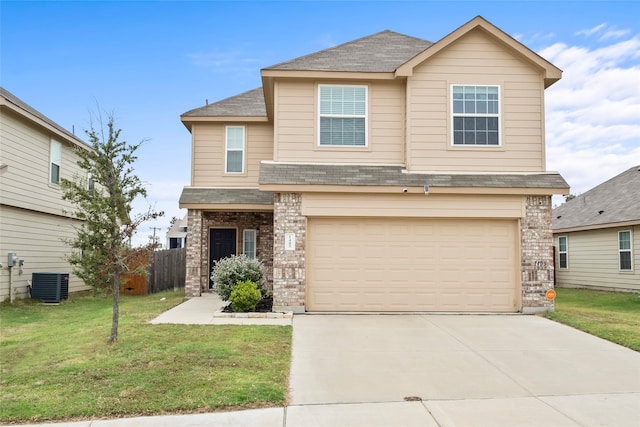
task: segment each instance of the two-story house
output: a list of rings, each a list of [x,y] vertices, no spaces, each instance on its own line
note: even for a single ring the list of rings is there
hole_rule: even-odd
[[[276,310],[309,311],[353,311],[538,312],[553,309],[553,301],[544,296],[553,286],[553,245],[551,225],[551,195],[568,193],[568,185],[558,173],[545,171],[544,89],[560,79],[562,71],[479,16],[435,43],[389,31],[385,31],[261,70],[262,87],[182,114],[181,119],[192,135],[192,184],[183,190],[179,207],[188,209],[187,267],[186,296],[198,296],[209,287],[210,269],[218,258],[239,253],[262,260],[267,267]]]
[[[75,149],[91,149],[86,143],[6,90],[0,87],[0,265],[0,301],[16,297],[28,297],[30,281],[34,272],[69,273],[69,292],[89,289],[82,280],[73,274],[66,257],[72,250],[65,240],[75,238],[75,229],[82,223],[70,213],[75,209],[70,202],[62,200],[61,178],[72,179],[85,173],[77,166],[78,157]],[[12,267],[9,262],[9,254],[17,255]]]

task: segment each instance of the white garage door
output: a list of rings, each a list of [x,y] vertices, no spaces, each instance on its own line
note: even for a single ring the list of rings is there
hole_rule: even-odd
[[[517,248],[517,225],[516,221],[484,220],[443,220],[371,218],[308,218],[307,258],[307,311],[387,311],[512,312],[518,311]]]

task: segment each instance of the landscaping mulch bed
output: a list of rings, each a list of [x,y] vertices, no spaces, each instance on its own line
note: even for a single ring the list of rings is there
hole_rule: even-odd
[[[262,298],[260,302],[256,306],[255,312],[272,312],[273,298],[269,296],[269,297]],[[235,312],[232,307],[232,303],[230,303],[222,309],[222,312],[227,313],[233,313]]]

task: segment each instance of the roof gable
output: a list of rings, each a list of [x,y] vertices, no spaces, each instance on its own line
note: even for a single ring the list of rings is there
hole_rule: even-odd
[[[554,232],[570,230],[577,228],[585,229],[611,227],[619,224],[633,222],[640,223],[640,165],[633,167],[567,202],[553,210],[553,226]]]
[[[428,41],[387,30],[298,58],[265,68],[264,70],[311,71],[345,72],[388,73],[393,72],[401,65],[433,44]]]
[[[501,44],[502,46],[516,54],[533,66],[541,70],[544,76],[545,88],[550,86],[561,78],[562,71],[536,53],[531,50],[480,16],[478,16],[435,43],[430,47],[401,65],[396,72],[396,76],[411,76],[415,67],[427,60],[431,57],[454,43],[462,37],[472,31],[480,30]]]

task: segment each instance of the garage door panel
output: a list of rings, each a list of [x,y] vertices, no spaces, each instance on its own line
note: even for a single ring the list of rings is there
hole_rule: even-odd
[[[307,248],[307,310],[315,311],[517,311],[517,278],[516,267],[517,225],[515,221],[488,220],[447,220],[368,218],[309,218]]]

